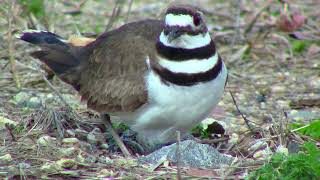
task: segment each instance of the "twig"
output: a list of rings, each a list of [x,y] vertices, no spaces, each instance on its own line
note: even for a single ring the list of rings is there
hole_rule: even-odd
[[[11,1],[10,3],[10,7],[8,9],[7,20],[8,18],[8,51],[10,64],[11,70],[13,77],[14,80],[17,88],[20,89],[21,89],[21,85],[19,79],[19,78],[16,71],[16,64],[15,59],[13,53],[14,55],[14,48],[12,36],[12,18],[14,17],[13,13],[15,4],[15,1]]]
[[[236,29],[236,33],[234,34],[231,44],[232,48],[233,47],[235,43],[238,39],[242,39],[240,38],[241,34],[240,23],[241,7],[241,0],[236,0],[236,12],[235,25],[236,23],[235,27],[237,27]]]
[[[110,116],[107,114],[100,114],[102,122],[110,132],[112,136],[116,142],[120,149],[126,158],[127,157],[131,157],[131,154],[130,153],[121,139],[117,133],[113,128],[110,120]]]
[[[180,143],[181,139],[180,135],[180,131],[176,131],[177,137],[176,150],[177,166],[177,179],[180,180],[182,179],[181,174],[181,167],[180,160],[181,162],[180,157],[181,159],[180,154]]]
[[[5,126],[9,133],[12,139],[12,141],[16,141],[16,137],[14,135],[12,127],[8,124],[5,124]]]
[[[250,120],[247,119],[240,110],[233,95],[231,91],[229,91],[230,94],[232,98],[233,102],[234,103],[239,114],[241,115],[250,131],[253,132],[253,129],[249,123]]]
[[[252,29],[260,16],[265,9],[269,7],[272,2],[272,0],[269,0],[264,6],[260,8],[252,19],[249,23],[247,27],[244,31],[244,35],[246,36]]]
[[[44,73],[39,69],[38,68],[38,72],[41,73],[42,77],[45,82],[54,93],[58,96],[60,100],[68,109],[68,111],[72,113],[75,117],[76,121],[83,123],[83,122],[77,119],[82,119],[74,110],[67,102],[59,92],[50,82],[46,77]],[[76,124],[78,128],[80,127],[78,123],[74,123]]]
[[[134,0],[130,0],[128,9],[126,17],[124,22],[127,23],[129,18],[129,16],[131,12],[133,1]]]
[[[63,97],[59,92],[51,83],[46,77],[44,73],[40,70],[37,71],[40,72],[42,76],[43,79],[52,91],[54,91],[54,92],[68,109],[71,110],[72,110],[72,108]]]
[[[109,31],[111,27],[112,27],[114,22],[119,14],[120,10],[120,6],[121,2],[120,0],[117,0],[113,9],[112,14],[110,18],[106,27],[105,32]]]

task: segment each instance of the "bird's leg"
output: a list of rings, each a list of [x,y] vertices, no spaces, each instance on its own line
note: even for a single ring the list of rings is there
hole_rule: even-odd
[[[125,157],[131,157],[131,154],[130,153],[119,136],[116,131],[112,128],[111,119],[110,121],[110,116],[107,114],[101,114],[101,119],[103,123],[110,132],[115,141],[121,150]]]

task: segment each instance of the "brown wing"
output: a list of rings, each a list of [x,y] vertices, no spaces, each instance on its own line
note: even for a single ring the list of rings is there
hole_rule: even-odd
[[[116,30],[111,31],[104,34],[95,41],[86,47],[90,57],[86,68],[84,69],[79,82],[80,88],[80,93],[87,101],[88,107],[100,112],[128,112],[133,111],[142,105],[146,103],[147,99],[146,86],[145,88],[144,77],[147,70],[146,60],[147,56],[152,56],[155,51],[155,43],[162,29],[162,22],[157,20],[146,20],[125,25]]]

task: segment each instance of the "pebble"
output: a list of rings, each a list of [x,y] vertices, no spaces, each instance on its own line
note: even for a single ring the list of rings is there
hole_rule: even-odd
[[[279,145],[278,147],[277,145],[276,152],[281,153],[287,156],[288,156],[289,153],[288,148],[285,147],[281,145]]]
[[[41,171],[52,174],[55,173],[56,173],[62,170],[63,168],[55,163],[49,162],[47,162],[40,167]]]
[[[97,159],[96,157],[92,155],[88,155],[85,159],[85,162],[90,163],[94,163],[98,160]]]
[[[86,139],[88,140],[86,141],[93,145],[96,145],[98,141],[97,142],[96,136],[92,133],[90,133],[88,134]]]
[[[46,135],[43,136],[42,135],[39,139],[38,137],[37,143],[38,145],[42,146],[46,147],[44,146],[53,145],[51,144],[56,143],[56,138]]]
[[[91,153],[92,152],[95,150],[95,146],[93,146],[89,143],[88,142],[80,141],[80,149],[84,150],[83,151]]]
[[[20,92],[14,96],[14,100],[18,106],[22,107],[25,106],[26,101],[28,101],[30,97],[30,94],[29,94],[25,92]]]
[[[42,106],[42,100],[40,98],[33,95],[29,93],[25,92],[19,92],[19,93],[15,95],[13,99],[15,103],[18,107],[22,107],[33,108],[33,109],[38,108]]]
[[[8,164],[12,162],[13,160],[11,154],[6,154],[2,156],[0,156],[0,164]]]
[[[15,126],[17,125],[17,122],[14,121],[4,117],[0,116],[0,127],[4,127],[6,123],[7,124]]]
[[[253,155],[254,158],[257,159],[261,159],[261,160],[271,157],[272,153],[271,149],[268,147],[262,150],[256,151]]]
[[[63,168],[68,168],[68,169],[72,168],[77,164],[75,160],[73,159],[65,158],[63,158],[59,160],[56,162],[57,165]]]
[[[86,140],[86,139],[88,132],[82,129],[78,129],[80,128],[74,130],[74,131],[76,139],[77,138],[81,140]]]
[[[234,144],[238,143],[239,139],[239,135],[236,133],[232,133],[231,137],[229,141],[230,143]]]
[[[41,99],[37,97],[31,97],[26,103],[26,107],[36,109],[36,108],[40,108],[42,105]]]
[[[64,138],[62,141],[62,143],[67,144],[78,144],[80,142],[79,139],[75,138]]]
[[[60,148],[59,151],[62,155],[67,156],[71,156],[75,154],[76,154],[77,150],[75,147],[70,147],[66,148]]]
[[[32,166],[28,163],[22,162],[18,164],[20,170],[21,169],[28,169]]]
[[[286,91],[288,89],[284,86],[274,85],[275,86],[271,86],[271,92],[274,93],[282,93]]]
[[[237,126],[239,127],[235,126],[238,127],[234,130],[237,132],[241,134],[247,132],[249,130],[246,126],[242,125],[244,126]]]
[[[316,77],[312,79],[311,78],[310,84],[313,88],[314,89],[319,89],[320,87],[320,77]]]
[[[254,142],[253,143],[249,148],[249,151],[256,151],[258,149],[262,148],[267,147],[268,144],[264,141],[258,140],[257,140]]]
[[[100,148],[105,149],[109,150],[107,149],[109,149],[109,145],[106,143],[104,143],[100,145]]]
[[[106,177],[110,177],[115,175],[115,174],[112,170],[106,169],[101,169],[98,173],[98,177],[101,178]],[[110,178],[106,178],[108,179]]]
[[[66,135],[69,137],[75,137],[75,135],[76,135],[74,131],[70,129],[69,129],[67,130],[66,131]]]

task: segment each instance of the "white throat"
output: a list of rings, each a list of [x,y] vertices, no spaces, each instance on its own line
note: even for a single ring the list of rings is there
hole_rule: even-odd
[[[165,46],[180,48],[191,49],[202,47],[207,45],[211,42],[211,38],[208,32],[204,35],[202,34],[194,35],[190,35],[186,34],[182,35],[176,39],[170,42],[169,41],[167,36],[162,32],[159,39]]]

